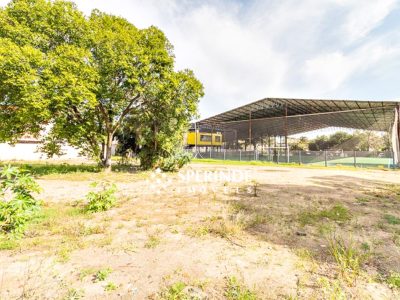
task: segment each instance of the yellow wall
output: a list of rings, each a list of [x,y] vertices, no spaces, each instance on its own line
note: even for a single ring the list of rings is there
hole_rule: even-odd
[[[209,133],[197,132],[197,146],[222,146],[222,134],[220,133],[212,133],[214,134]],[[195,139],[196,133],[194,132],[188,132],[187,137],[187,145],[195,145]],[[211,141],[201,141],[201,136],[212,136],[212,144]],[[215,141],[217,137],[221,138],[219,142]]]

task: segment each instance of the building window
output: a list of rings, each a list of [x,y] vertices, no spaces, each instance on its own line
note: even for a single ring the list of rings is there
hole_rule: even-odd
[[[200,135],[200,141],[203,142],[211,142],[212,137],[210,136],[212,135]]]

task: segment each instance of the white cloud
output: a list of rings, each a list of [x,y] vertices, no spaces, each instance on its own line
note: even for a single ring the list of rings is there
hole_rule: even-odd
[[[324,53],[306,61],[304,74],[308,89],[322,93],[332,92],[340,88],[346,81],[357,73],[367,72],[370,68],[378,67],[386,61],[395,60],[400,56],[400,44],[398,42],[389,46],[385,38],[383,38],[368,43],[347,54],[338,51],[329,53]]]
[[[356,41],[364,37],[371,31],[375,28],[379,26],[387,15],[395,8],[397,4],[395,0],[348,0],[344,1],[343,0],[339,1],[345,6],[348,6],[349,12],[343,25],[344,31],[349,41]]]
[[[155,25],[162,29],[175,47],[177,69],[191,68],[204,84],[206,95],[200,106],[200,113],[205,117],[242,104],[265,97],[332,97],[343,94],[342,90],[351,91],[352,96],[365,95],[357,90],[351,90],[351,82],[368,74],[380,74],[374,70],[388,70],[400,56],[400,40],[395,28],[385,28],[385,18],[397,9],[399,3],[394,0],[302,0],[264,0],[241,1],[221,0],[217,1],[183,0],[148,1],[136,0],[99,0],[95,1],[77,0],[78,7],[88,14],[94,8],[124,17],[140,28]],[[379,98],[379,93],[384,93],[377,85],[375,94],[370,98]],[[8,1],[0,0],[0,5]],[[383,29],[377,32],[377,28]]]

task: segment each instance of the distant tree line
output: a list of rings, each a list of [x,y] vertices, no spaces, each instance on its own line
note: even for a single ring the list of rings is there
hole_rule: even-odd
[[[301,137],[290,141],[289,145],[292,150],[308,150],[312,151],[331,150],[337,150],[350,151],[354,150],[363,151],[384,151],[390,149],[390,139],[388,134],[381,135],[372,131],[356,131],[353,133],[348,133],[343,131],[339,131],[330,135],[322,135],[310,140],[306,137]]]

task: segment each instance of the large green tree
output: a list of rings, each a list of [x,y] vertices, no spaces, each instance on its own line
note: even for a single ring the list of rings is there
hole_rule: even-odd
[[[203,88],[191,71],[175,72],[173,47],[163,33],[155,27],[140,30],[124,19],[94,10],[90,17],[85,17],[72,2],[37,0],[14,0],[5,9],[0,11],[0,83],[0,103],[4,109],[0,113],[0,140],[14,140],[24,133],[39,134],[48,123],[50,130],[45,137],[44,149],[50,154],[58,154],[62,143],[66,142],[81,149],[83,153],[99,159],[105,168],[111,169],[111,148],[114,137],[127,118],[134,121],[143,133],[142,148],[155,152],[146,156],[157,157],[160,150],[165,155],[172,152],[172,145],[176,146],[188,121],[196,114],[198,102],[203,93]],[[156,147],[148,134],[149,128],[153,128],[155,139],[160,141]],[[155,159],[150,165],[145,157],[145,166],[153,166]],[[177,121],[176,131],[170,125]],[[169,138],[162,138],[162,133]]]
[[[145,98],[149,100],[139,111],[139,116],[138,121],[142,124],[137,127],[140,129],[139,140],[139,145],[142,145],[140,156],[143,166],[147,167],[160,165],[164,159],[174,155],[177,149],[182,149],[183,145],[183,136],[188,128],[188,121],[197,113],[197,99],[203,96],[203,89],[201,84],[194,76],[191,70],[185,70],[180,72],[168,74],[161,82],[151,85]]]

